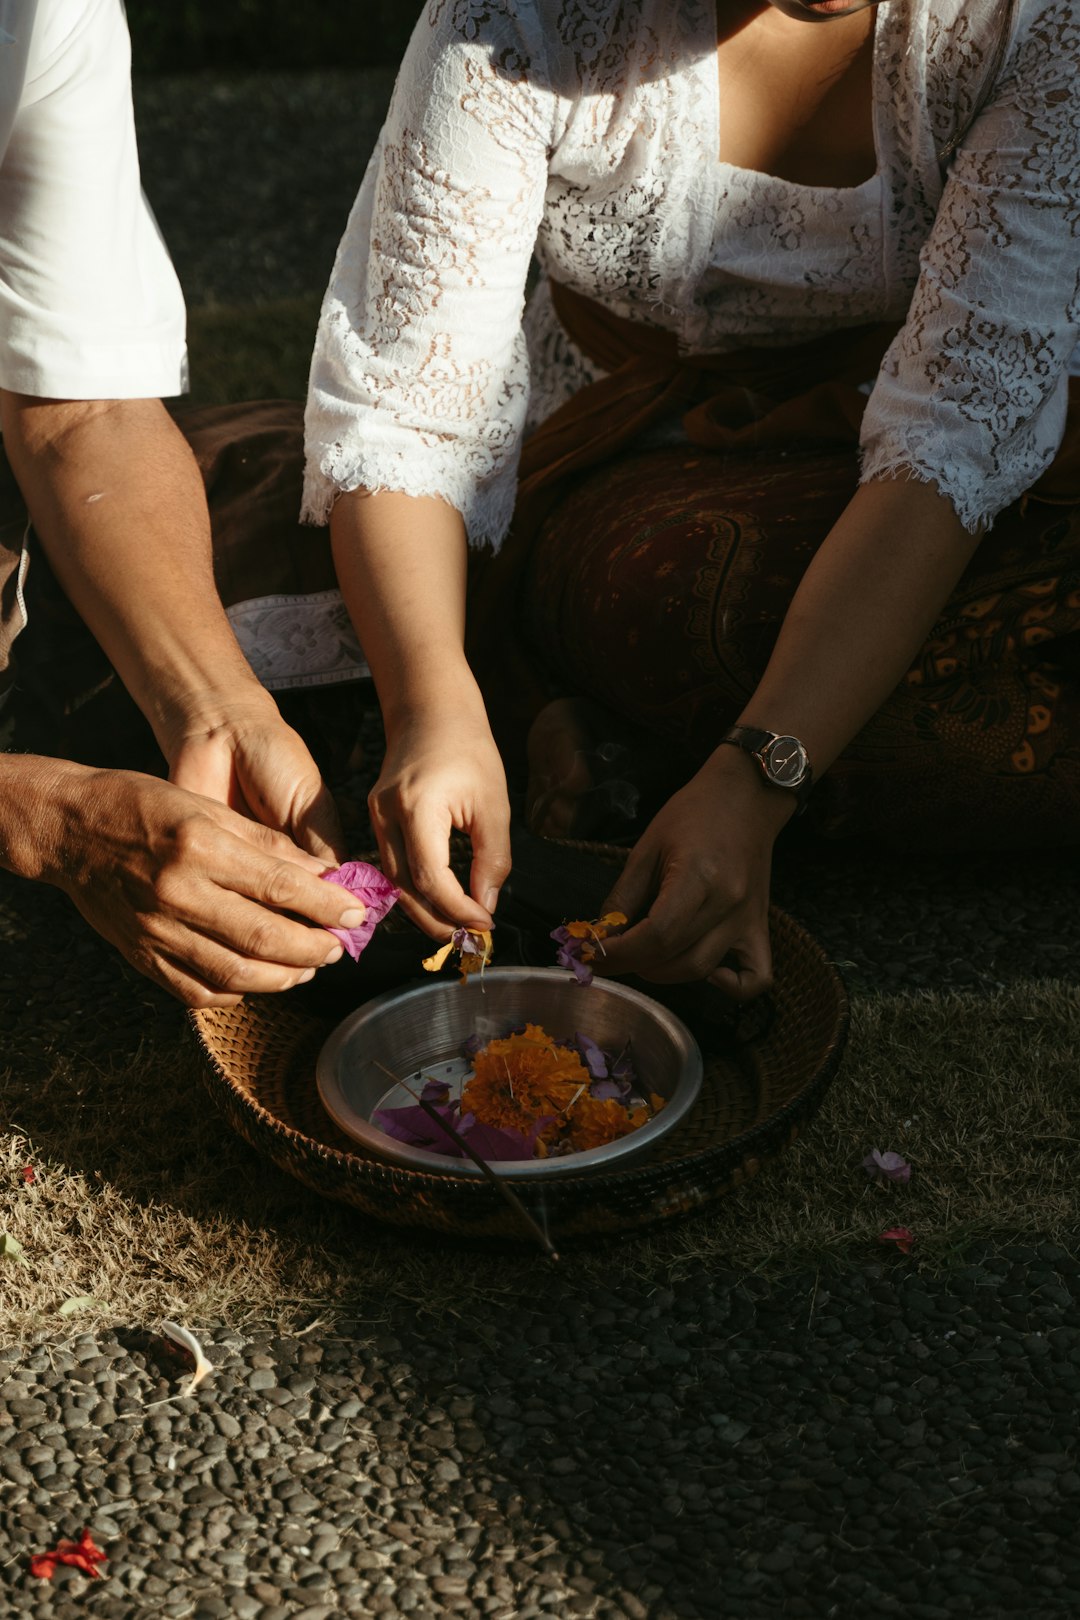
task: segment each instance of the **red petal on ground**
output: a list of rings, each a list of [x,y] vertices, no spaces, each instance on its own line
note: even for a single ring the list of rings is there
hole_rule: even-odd
[[[30,1572],[32,1576],[51,1581],[57,1565],[62,1564],[77,1568],[89,1576],[96,1578],[101,1575],[96,1565],[107,1561],[106,1554],[95,1545],[88,1530],[84,1528],[78,1542],[63,1539],[50,1551],[33,1555],[30,1561]]]
[[[910,1254],[914,1241],[914,1237],[910,1230],[905,1227],[895,1227],[886,1230],[879,1234],[878,1243],[893,1243],[899,1251],[905,1254]]]
[[[36,1179],[34,1167],[31,1165],[27,1165],[22,1168],[21,1173],[23,1179],[26,1184],[30,1184]]]

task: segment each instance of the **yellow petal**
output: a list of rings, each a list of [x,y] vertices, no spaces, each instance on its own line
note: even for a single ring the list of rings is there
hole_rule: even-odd
[[[445,964],[454,948],[452,939],[431,956],[423,960],[422,965],[425,970],[434,972],[439,970]]]

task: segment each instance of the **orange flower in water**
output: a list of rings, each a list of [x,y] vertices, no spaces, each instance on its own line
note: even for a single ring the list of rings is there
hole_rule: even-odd
[[[522,1033],[490,1041],[474,1058],[474,1073],[462,1092],[462,1108],[485,1123],[501,1128],[513,1128],[528,1132],[539,1118],[561,1115],[579,1091],[589,1086],[590,1075],[577,1052],[560,1046],[538,1026],[529,1023]]]
[[[605,1145],[635,1130],[649,1117],[647,1108],[629,1110],[614,1099],[599,1100],[585,1092],[570,1108],[563,1137],[573,1152],[579,1152]]]
[[[539,1026],[530,1024],[522,1032],[491,1041],[474,1055],[474,1073],[462,1091],[462,1112],[473,1114],[479,1122],[501,1129],[514,1129],[529,1136],[540,1121],[548,1120],[535,1144],[538,1157],[601,1147],[640,1127],[664,1106],[664,1099],[655,1095],[631,1108],[628,1096],[594,1095],[593,1076],[578,1049],[559,1044]]]

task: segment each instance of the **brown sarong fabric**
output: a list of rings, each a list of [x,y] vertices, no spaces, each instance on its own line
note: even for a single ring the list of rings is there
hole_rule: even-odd
[[[684,783],[742,711],[765,669],[787,608],[812,557],[853,494],[859,473],[853,451],[731,457],[687,448],[616,457],[581,480],[541,526],[526,561],[521,593],[528,644],[560,692],[584,694],[647,735],[635,738],[638,771],[662,797]],[[1009,848],[1036,839],[1049,847],[1080,843],[1080,502],[1067,507],[1032,498],[1007,509],[984,540],[902,683],[816,787],[803,825],[838,838],[866,837],[895,847],[937,849]]]
[[[469,610],[469,658],[484,690],[496,735],[507,757],[519,759],[523,733],[550,691],[534,657],[522,643],[519,626],[527,607],[521,594],[524,571],[543,522],[594,468],[617,459],[651,426],[678,415],[691,446],[735,458],[794,450],[827,452],[857,446],[866,397],[859,388],[874,376],[898,327],[887,323],[858,327],[785,348],[748,348],[717,356],[683,356],[672,333],[616,316],[595,301],[552,282],[553,307],[569,337],[606,375],[579,391],[537,429],[524,446],[513,530],[498,555],[484,560],[474,571]],[[1080,500],[1080,380],[1073,379],[1066,435],[1055,461],[1031,493],[1067,505]]]

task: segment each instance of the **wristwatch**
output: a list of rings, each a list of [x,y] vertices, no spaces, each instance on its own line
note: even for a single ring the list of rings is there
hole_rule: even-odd
[[[750,754],[756,761],[766,783],[794,794],[797,800],[797,815],[804,811],[813,783],[813,773],[805,746],[794,736],[774,733],[755,727],[735,725],[720,740],[720,744],[731,744]]]

